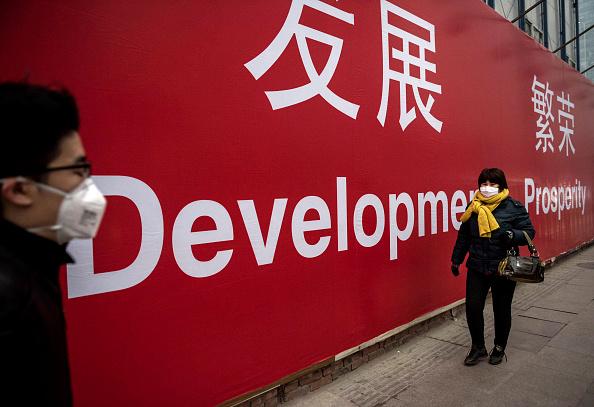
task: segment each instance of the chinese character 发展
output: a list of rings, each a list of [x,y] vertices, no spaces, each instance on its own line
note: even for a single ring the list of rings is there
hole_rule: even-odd
[[[303,64],[310,81],[308,84],[295,88],[265,92],[274,110],[298,104],[319,95],[335,108],[355,120],[360,106],[350,102],[335,94],[328,86],[334,74],[338,64],[343,44],[342,39],[304,25],[299,22],[304,6],[307,6],[349,24],[354,25],[354,15],[318,0],[293,0],[287,18],[278,34],[265,50],[245,65],[256,80],[266,73],[279,58],[289,44],[294,35]],[[313,63],[306,39],[311,39],[331,46],[331,51],[325,66],[319,74]]]
[[[425,55],[426,51],[435,52],[435,29],[434,25],[399,7],[386,0],[381,0],[382,49],[383,61],[383,75],[382,94],[380,108],[377,117],[378,121],[384,126],[386,117],[389,94],[390,81],[394,80],[400,82],[400,115],[399,122],[403,131],[416,117],[416,107],[407,110],[407,89],[409,85],[412,89],[416,104],[425,119],[437,132],[441,132],[442,122],[432,115],[431,111],[434,101],[433,95],[429,95],[426,104],[421,100],[420,89],[426,90],[433,93],[441,94],[441,86],[426,80],[426,71],[436,73],[436,65],[427,61]],[[389,23],[389,14],[394,14],[428,32],[429,40],[417,36]],[[396,36],[402,40],[402,50],[389,46],[389,36]],[[404,71],[400,72],[390,69],[390,58],[401,61]],[[412,76],[410,71],[411,65],[419,69],[419,78]],[[419,55],[415,56],[411,54],[411,44],[418,48]]]

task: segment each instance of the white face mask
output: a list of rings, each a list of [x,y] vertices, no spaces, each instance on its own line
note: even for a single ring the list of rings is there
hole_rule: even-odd
[[[479,189],[482,195],[487,198],[491,197],[499,193],[499,189],[498,187],[488,186],[481,186]]]
[[[57,241],[61,244],[66,243],[73,239],[87,239],[95,237],[104,214],[107,202],[104,196],[99,190],[91,178],[88,178],[73,190],[67,193],[63,191],[45,184],[37,183],[39,187],[48,191],[64,196],[59,210],[56,224],[52,226],[40,227],[29,229],[30,232],[48,229],[56,231],[57,235]]]

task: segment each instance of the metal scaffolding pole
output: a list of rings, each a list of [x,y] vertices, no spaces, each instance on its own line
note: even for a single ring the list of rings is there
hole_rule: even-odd
[[[594,24],[587,28],[582,32],[577,35],[571,39],[562,44],[562,45],[552,52],[555,53],[556,53],[560,50],[566,49],[564,48],[571,43],[576,40],[587,32],[594,28]]]
[[[529,8],[523,11],[522,11],[524,7],[524,0],[519,0],[518,4],[519,12],[520,13],[516,18],[511,21],[511,23],[515,23],[517,21],[521,19],[524,20],[525,15],[531,11],[539,5],[546,2],[544,1],[546,0],[541,0],[536,3]],[[523,24],[522,22],[519,24]],[[545,9],[546,11],[546,6]]]

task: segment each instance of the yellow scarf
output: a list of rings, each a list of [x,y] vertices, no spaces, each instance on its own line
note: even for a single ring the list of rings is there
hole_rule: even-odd
[[[503,191],[489,198],[484,197],[480,191],[477,191],[471,203],[461,218],[461,222],[465,222],[471,217],[472,213],[477,213],[478,217],[478,223],[480,236],[490,238],[492,232],[500,227],[492,213],[503,200],[509,196],[509,192],[508,189],[504,189]]]

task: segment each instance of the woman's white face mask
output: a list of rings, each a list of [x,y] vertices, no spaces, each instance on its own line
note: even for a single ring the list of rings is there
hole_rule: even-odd
[[[73,190],[68,193],[45,184],[35,183],[41,188],[64,197],[59,209],[56,225],[39,227],[28,229],[31,232],[50,229],[56,231],[57,235],[57,241],[61,244],[66,243],[73,239],[87,239],[95,237],[104,214],[107,202],[104,196],[99,190],[91,178],[88,178]]]
[[[493,196],[499,193],[499,188],[496,186],[480,186],[479,190],[484,197],[488,198]]]

